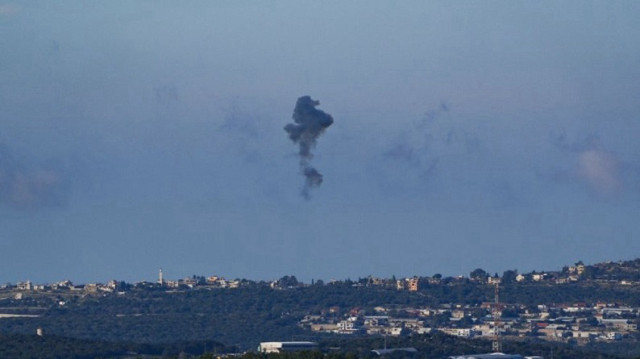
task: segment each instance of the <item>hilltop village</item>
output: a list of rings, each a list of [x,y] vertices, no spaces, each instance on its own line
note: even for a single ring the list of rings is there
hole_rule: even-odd
[[[318,314],[307,315],[298,324],[313,331],[346,334],[388,335],[395,336],[412,333],[420,334],[438,331],[464,338],[481,337],[493,338],[497,333],[504,337],[532,337],[553,341],[578,342],[620,340],[625,337],[637,336],[640,319],[640,307],[627,305],[616,301],[541,303],[530,305],[499,302],[499,286],[504,279],[518,283],[534,283],[550,286],[593,280],[611,285],[638,286],[640,282],[630,279],[613,279],[605,275],[595,276],[593,267],[578,263],[559,272],[549,272],[522,274],[510,271],[501,277],[489,275],[480,269],[471,273],[470,280],[495,286],[495,299],[474,305],[459,303],[446,303],[436,306],[415,307],[411,306],[396,308],[381,306],[373,308],[374,314],[357,307],[345,310],[334,306]],[[363,283],[353,284],[357,286],[395,286],[397,290],[419,292],[421,284],[438,285],[444,282],[438,275],[430,278],[411,277],[393,281],[370,277]],[[444,281],[466,281],[462,276]],[[605,267],[607,264],[594,267]]]
[[[632,337],[638,333],[637,329],[640,307],[632,307],[617,303],[600,302],[592,303],[583,302],[555,304],[540,304],[533,307],[503,303],[499,303],[499,320],[492,316],[492,312],[496,305],[493,301],[477,305],[450,303],[434,307],[416,307],[410,306],[398,308],[379,306],[374,308],[375,314],[371,315],[357,307],[344,310],[338,307],[332,307],[318,314],[309,314],[299,322],[300,326],[315,332],[323,332],[347,335],[382,335],[399,336],[413,333],[420,334],[440,331],[450,335],[467,338],[480,337],[493,338],[497,331],[504,337],[534,337],[545,340],[570,342],[605,341],[619,340]]]
[[[112,280],[104,284],[96,283],[77,285],[68,280],[50,284],[34,284],[28,281],[0,286],[0,331],[27,331],[31,328],[45,326],[51,318],[50,330],[71,330],[60,328],[54,318],[92,313],[109,325],[117,318],[156,318],[167,316],[176,321],[212,316],[218,319],[226,315],[227,331],[234,326],[251,325],[252,315],[257,327],[260,320],[275,322],[282,333],[313,338],[328,336],[360,337],[369,336],[399,337],[408,335],[440,332],[463,338],[493,338],[498,335],[506,340],[522,340],[531,339],[578,344],[620,342],[639,342],[640,304],[640,259],[632,261],[585,265],[580,262],[557,271],[535,272],[520,274],[514,270],[505,271],[502,276],[492,275],[481,269],[473,270],[468,277],[418,276],[407,278],[377,278],[372,276],[351,280],[324,282],[320,280],[307,284],[299,282],[294,276],[286,276],[274,281],[229,280],[219,276],[194,276],[178,280],[167,280],[160,269],[157,281],[130,283]],[[261,305],[269,312],[269,319],[258,319]],[[247,338],[250,343],[281,338]],[[206,294],[208,299],[193,303],[198,293]],[[239,308],[233,309],[222,297],[228,298]],[[254,314],[248,314],[248,306],[256,306]],[[157,302],[156,308],[149,308],[149,301]],[[220,304],[214,308],[208,303],[212,300]],[[128,308],[116,303],[126,301]],[[261,304],[267,296],[270,304]],[[215,329],[207,328],[215,336]],[[100,339],[100,332],[92,335]],[[105,306],[99,311],[93,307]]]

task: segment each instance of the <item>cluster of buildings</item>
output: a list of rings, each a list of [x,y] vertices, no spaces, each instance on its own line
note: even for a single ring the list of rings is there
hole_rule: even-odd
[[[535,272],[520,274],[515,271],[506,271],[501,278],[497,274],[492,276],[480,269],[473,271],[470,276],[443,277],[439,274],[429,277],[411,277],[399,279],[392,278],[388,279],[372,277],[362,278],[352,284],[356,286],[369,286],[391,288],[409,291],[419,291],[423,286],[472,281],[478,283],[496,284],[500,282],[536,282],[548,284],[563,284],[587,280],[632,286],[640,284],[640,258],[632,261],[608,262],[588,266],[579,261],[574,265],[565,267],[560,271]],[[160,268],[157,281],[153,282],[142,281],[129,286],[144,288],[193,289],[197,287],[222,288],[236,288],[252,282],[247,280],[228,280],[220,276],[194,276],[176,280],[168,280],[164,278],[162,270]],[[113,292],[119,290],[124,282],[112,280],[105,284],[97,283],[82,285],[74,285],[71,281],[67,280],[51,284],[34,284],[29,281],[20,282],[15,285],[9,284],[0,285],[0,290],[38,291],[57,290],[63,290],[97,292]],[[285,289],[293,287],[307,286],[292,276],[286,276],[268,283],[272,289]]]
[[[176,280],[165,280],[162,271],[160,268],[157,283],[160,287],[164,287],[178,289],[185,289],[187,288],[192,289],[196,286],[214,288],[238,288],[241,283],[239,280],[228,280],[223,277],[219,276],[198,277],[194,276]]]
[[[504,337],[536,337],[547,340],[582,343],[600,340],[605,341],[620,340],[625,337],[638,334],[638,323],[640,319],[640,308],[633,308],[610,303],[577,303],[549,306],[542,304],[532,309],[523,306],[501,305],[501,310],[512,315],[495,317],[490,314],[495,303],[485,303],[479,306],[446,304],[436,308],[387,308],[382,306],[374,308],[375,315],[369,315],[358,307],[343,312],[337,307],[329,308],[318,314],[309,314],[299,322],[299,326],[315,332],[327,332],[346,335],[383,335],[396,336],[412,333],[422,334],[437,331],[460,337],[494,337],[498,334]]]
[[[81,284],[77,285],[69,280],[61,281],[49,284],[35,284],[28,280],[14,284],[9,283],[0,285],[0,292],[15,292],[16,299],[21,299],[26,292],[69,292],[81,294],[106,293],[115,293],[124,294],[126,289],[136,288],[143,289],[148,289],[152,288],[157,289],[173,290],[180,289],[193,289],[197,287],[206,288],[237,288],[242,285],[242,281],[238,280],[228,280],[223,277],[219,276],[198,277],[194,276],[176,280],[166,280],[163,275],[162,269],[160,269],[157,282],[142,281],[133,284],[129,284],[122,281],[110,280],[106,283],[95,283]]]
[[[95,283],[76,285],[69,280],[65,280],[49,284],[33,284],[31,281],[19,282],[14,285],[8,284],[0,285],[0,291],[16,291],[16,299],[21,299],[23,292],[37,292],[60,291],[95,293],[101,292],[108,293],[113,293],[119,288],[119,282],[113,280],[109,281],[105,284],[99,283]]]

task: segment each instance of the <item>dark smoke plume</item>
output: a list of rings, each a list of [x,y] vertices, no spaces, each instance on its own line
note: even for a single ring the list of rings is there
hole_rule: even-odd
[[[310,161],[313,157],[311,150],[316,144],[318,138],[333,122],[332,116],[322,111],[314,108],[319,105],[319,101],[312,100],[310,96],[302,96],[297,100],[293,115],[294,124],[288,124],[283,128],[288,134],[291,140],[299,145],[300,166],[302,173],[306,178],[305,184],[302,190],[302,195],[307,199],[311,198],[309,192],[312,188],[320,186],[323,180],[323,176],[314,168],[310,165]]]

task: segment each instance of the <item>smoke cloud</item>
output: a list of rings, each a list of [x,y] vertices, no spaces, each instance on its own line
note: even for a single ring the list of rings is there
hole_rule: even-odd
[[[564,132],[553,137],[554,144],[563,151],[577,155],[575,169],[572,177],[580,180],[586,182],[595,193],[602,195],[610,195],[616,193],[621,190],[623,185],[620,170],[620,164],[617,158],[610,152],[603,149],[597,136],[592,135],[581,141],[574,142],[570,142],[566,133]]]
[[[415,168],[420,173],[420,177],[427,177],[431,175],[435,172],[439,162],[436,151],[432,151],[434,146],[451,146],[462,140],[467,147],[472,138],[468,133],[459,131],[448,124],[438,124],[439,120],[445,113],[449,112],[449,105],[443,102],[435,109],[427,111],[421,120],[409,127],[403,128],[403,132],[400,135],[383,154],[385,158],[404,162]]]
[[[333,122],[332,116],[315,108],[320,104],[319,101],[312,100],[310,96],[303,96],[297,99],[292,118],[295,123],[287,124],[284,128],[293,142],[299,145],[299,153],[301,170],[306,179],[302,190],[302,194],[306,199],[310,199],[310,190],[321,185],[323,181],[323,176],[315,168],[311,166],[310,162],[313,157],[311,151],[315,146],[318,138]]]
[[[601,193],[607,194],[613,193],[620,189],[622,184],[619,177],[618,162],[616,158],[611,154],[599,149],[591,149],[581,153],[578,160],[578,172],[581,177],[586,179],[591,187]]]
[[[34,209],[41,207],[54,206],[61,204],[63,195],[63,183],[57,171],[45,168],[38,168],[28,169],[17,162],[5,146],[0,145],[0,205],[7,205],[15,209],[25,210]]]

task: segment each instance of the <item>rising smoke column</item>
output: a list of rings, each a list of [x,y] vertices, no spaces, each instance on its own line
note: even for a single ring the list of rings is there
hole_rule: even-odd
[[[315,168],[310,165],[310,162],[313,157],[311,150],[315,145],[319,136],[334,122],[332,116],[322,111],[314,108],[320,104],[319,101],[312,100],[310,96],[303,96],[297,99],[292,118],[295,123],[286,125],[284,129],[288,134],[290,139],[299,146],[300,165],[302,173],[306,178],[304,186],[302,190],[302,195],[307,199],[311,198],[309,192],[312,188],[320,186],[323,180],[323,176]]]

